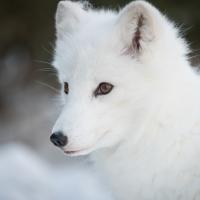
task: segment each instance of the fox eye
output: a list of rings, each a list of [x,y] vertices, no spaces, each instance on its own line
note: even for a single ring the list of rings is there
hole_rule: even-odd
[[[67,82],[64,82],[64,90],[65,94],[68,94],[69,92],[69,86]]]
[[[114,86],[112,84],[105,82],[101,82],[103,83],[100,83],[94,92],[94,95],[95,97],[99,95],[105,95],[109,93],[110,93]]]

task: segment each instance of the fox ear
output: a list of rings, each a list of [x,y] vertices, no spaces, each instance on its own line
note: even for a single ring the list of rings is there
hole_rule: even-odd
[[[136,54],[141,54],[148,45],[157,37],[159,31],[160,25],[161,25],[163,20],[162,19],[163,17],[158,10],[148,3],[144,1],[134,1],[126,6],[119,14],[119,20],[118,22],[120,30],[119,30],[121,34],[121,39],[123,43],[124,46],[125,44],[125,52],[126,54],[130,54],[134,56]]]
[[[74,2],[66,0],[67,1],[60,1],[57,7],[56,16],[56,28],[57,36],[58,38],[62,38],[65,34],[69,34],[75,31],[78,27],[82,18],[85,14],[86,12],[83,7],[84,7],[84,5],[78,2]]]

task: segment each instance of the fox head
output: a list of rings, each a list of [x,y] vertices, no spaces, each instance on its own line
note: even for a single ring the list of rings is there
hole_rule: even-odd
[[[145,123],[144,116],[148,115],[149,111],[155,108],[161,99],[161,94],[165,87],[167,82],[173,85],[174,77],[180,72],[179,68],[183,66],[188,61],[186,60],[187,48],[185,42],[180,38],[176,29],[173,24],[154,7],[145,1],[134,1],[118,12],[101,10],[94,10],[88,7],[83,3],[67,1],[61,1],[58,5],[56,16],[56,34],[57,36],[54,61],[53,65],[57,69],[59,80],[62,86],[61,91],[61,96],[64,103],[61,113],[53,129],[51,140],[55,145],[61,147],[68,155],[84,155],[98,149],[112,147],[117,145],[126,140],[137,138],[140,129]]]

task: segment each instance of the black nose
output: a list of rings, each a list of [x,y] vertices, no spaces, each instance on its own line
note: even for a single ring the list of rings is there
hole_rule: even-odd
[[[50,137],[51,142],[56,146],[61,147],[65,146],[67,144],[68,140],[67,136],[66,136],[61,132],[55,132],[57,133],[53,133]]]

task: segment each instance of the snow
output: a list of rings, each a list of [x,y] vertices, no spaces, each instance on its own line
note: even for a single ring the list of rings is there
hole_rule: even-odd
[[[108,193],[104,187],[100,183],[93,172],[87,167],[79,167],[60,165],[53,165],[42,159],[33,151],[27,147],[19,144],[13,143],[1,146],[0,151],[0,199],[3,200],[71,200],[109,200],[111,199]]]

